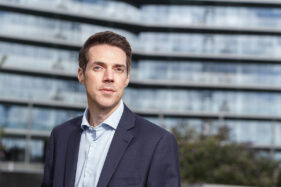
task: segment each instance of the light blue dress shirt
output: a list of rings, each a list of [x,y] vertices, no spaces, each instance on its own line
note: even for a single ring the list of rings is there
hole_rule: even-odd
[[[85,111],[82,120],[81,127],[83,130],[80,141],[79,153],[78,158],[76,174],[75,183],[75,187],[96,187],[107,155],[110,145],[116,129],[120,120],[124,109],[124,105],[122,99],[121,102],[117,109],[103,122],[96,127],[90,126],[88,120],[89,112],[87,107]]]

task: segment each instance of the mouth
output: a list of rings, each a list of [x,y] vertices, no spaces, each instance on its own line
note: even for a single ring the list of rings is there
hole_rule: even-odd
[[[110,88],[103,88],[98,90],[105,94],[111,94],[115,92],[115,90]]]

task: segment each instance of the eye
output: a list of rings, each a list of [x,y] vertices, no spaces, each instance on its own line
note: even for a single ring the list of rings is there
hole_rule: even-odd
[[[103,68],[99,65],[95,65],[93,68],[94,71],[99,71]]]
[[[124,68],[125,67],[116,67],[115,69],[116,71],[121,73],[125,71]]]
[[[117,72],[118,71],[122,72],[124,70],[121,68],[117,68]]]

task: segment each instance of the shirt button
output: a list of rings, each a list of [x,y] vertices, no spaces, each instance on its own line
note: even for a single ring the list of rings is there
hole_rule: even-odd
[[[91,174],[92,173],[91,170],[87,169],[87,174]]]
[[[92,143],[91,146],[92,148],[96,147],[96,143]]]

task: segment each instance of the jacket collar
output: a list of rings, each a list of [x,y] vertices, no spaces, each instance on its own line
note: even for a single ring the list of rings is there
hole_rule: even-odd
[[[102,187],[107,186],[113,174],[116,169],[118,164],[126,150],[129,144],[132,140],[134,135],[128,131],[135,126],[135,115],[124,103],[124,110],[111,143],[101,174],[99,180],[97,187]],[[65,174],[64,187],[73,187],[75,182],[75,177],[78,157],[79,147],[81,135],[83,130],[81,128],[82,116],[75,120],[72,124],[75,127],[70,136],[68,142],[66,154]]]
[[[82,120],[82,116],[80,117],[75,119],[70,125],[72,125],[73,126],[69,128],[73,128],[68,140],[66,154],[65,167],[64,186],[67,187],[74,186],[75,180],[75,175],[77,164],[79,148],[80,140],[82,132],[82,130],[80,127],[81,122]]]
[[[135,115],[128,109],[126,105],[124,105],[124,111],[121,118],[113,138],[102,170],[101,173],[97,187],[102,187],[107,186],[111,178],[117,167],[117,166],[126,150],[129,144],[132,140],[134,136],[128,131],[130,129],[134,127],[135,123]]]

